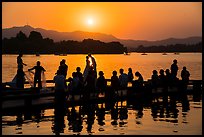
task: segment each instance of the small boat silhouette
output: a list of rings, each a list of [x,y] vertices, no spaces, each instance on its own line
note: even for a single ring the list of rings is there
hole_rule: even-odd
[[[142,53],[141,55],[148,55],[146,53]]]
[[[124,52],[124,55],[130,55],[130,53],[126,52]]]

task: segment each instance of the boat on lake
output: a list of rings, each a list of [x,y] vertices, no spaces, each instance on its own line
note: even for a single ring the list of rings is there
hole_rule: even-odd
[[[178,52],[173,53],[176,55],[177,55],[181,54]]]
[[[142,53],[141,55],[148,55],[146,53]]]
[[[124,55],[130,55],[130,53],[126,52],[124,52]]]

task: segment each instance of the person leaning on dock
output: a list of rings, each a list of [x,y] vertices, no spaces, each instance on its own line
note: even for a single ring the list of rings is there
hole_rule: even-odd
[[[132,82],[134,78],[132,71],[132,68],[128,68],[128,82]]]
[[[135,74],[136,78],[137,77],[139,78],[131,83],[133,83],[133,89],[139,91],[140,92],[142,90],[144,81],[142,75],[137,71]]]
[[[41,90],[42,86],[41,79],[41,75],[42,71],[47,71],[41,66],[40,65],[40,61],[37,61],[37,65],[30,69],[27,70],[30,71],[34,69],[35,69],[34,82],[34,87],[36,87],[37,82],[38,84],[38,88],[40,88]]]

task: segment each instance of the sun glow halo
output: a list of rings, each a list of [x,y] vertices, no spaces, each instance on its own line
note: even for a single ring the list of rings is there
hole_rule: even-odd
[[[94,22],[93,19],[89,18],[87,21],[87,24],[91,26],[95,23]]]

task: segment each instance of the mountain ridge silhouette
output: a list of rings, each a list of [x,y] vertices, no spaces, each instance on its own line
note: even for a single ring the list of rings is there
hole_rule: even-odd
[[[56,42],[64,40],[69,40],[82,41],[85,39],[90,38],[95,40],[99,40],[104,42],[108,42],[117,41],[124,45],[125,46],[129,49],[133,48],[137,48],[138,46],[143,45],[144,47],[153,46],[165,45],[178,44],[195,44],[202,41],[202,37],[200,36],[195,36],[184,38],[171,38],[160,40],[151,41],[147,40],[124,39],[120,39],[110,34],[106,34],[97,32],[93,32],[79,31],[81,30],[70,32],[61,32],[53,30],[48,30],[41,28],[35,28],[29,25],[24,25],[26,26],[17,26],[9,28],[6,28],[2,29],[2,39],[4,38],[8,38],[15,37],[18,32],[21,31],[27,35],[28,36],[31,31],[37,31],[41,33],[43,37],[44,38],[48,38],[52,39]]]

